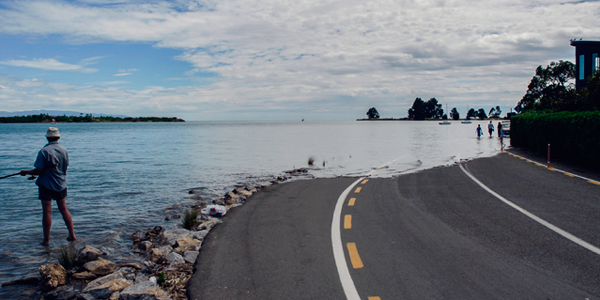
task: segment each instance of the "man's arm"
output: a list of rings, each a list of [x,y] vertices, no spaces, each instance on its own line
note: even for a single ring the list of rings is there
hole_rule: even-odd
[[[39,169],[35,168],[36,169],[26,170],[21,170],[20,176],[33,175],[38,176],[42,174],[44,170]]]

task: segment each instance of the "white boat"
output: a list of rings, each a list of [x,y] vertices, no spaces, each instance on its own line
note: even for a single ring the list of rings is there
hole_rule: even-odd
[[[465,120],[460,122],[463,124],[469,124],[473,123],[469,120]]]
[[[444,122],[439,122],[440,125],[451,125],[451,122],[447,121],[442,121]]]

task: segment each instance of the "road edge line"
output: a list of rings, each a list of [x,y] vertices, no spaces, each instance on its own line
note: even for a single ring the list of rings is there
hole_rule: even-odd
[[[343,193],[339,197],[335,207],[332,221],[331,232],[332,245],[335,262],[343,289],[348,300],[360,300],[357,290],[350,275],[341,238],[341,213],[345,200],[354,187],[360,182],[365,179],[365,177],[361,177],[345,189]]]
[[[593,252],[600,255],[600,248],[597,247],[585,241],[562,229],[540,218],[517,205],[510,201],[506,199],[492,190],[481,182],[473,175],[466,171],[462,164],[459,164],[461,170],[471,179],[481,187],[489,193],[508,205],[530,218],[551,230],[555,232],[577,244]]]

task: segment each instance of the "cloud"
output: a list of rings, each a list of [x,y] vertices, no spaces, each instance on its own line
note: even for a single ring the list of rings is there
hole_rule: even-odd
[[[92,73],[97,72],[97,69],[85,68],[80,65],[76,65],[60,62],[54,59],[34,59],[32,60],[16,60],[0,61],[0,65],[1,64],[19,67],[27,67],[47,70],[64,71],[73,71],[85,73]]]
[[[197,73],[208,72],[215,74],[206,85],[164,89],[148,89],[127,92],[131,99],[150,109],[176,109],[180,107],[204,107],[209,103],[220,103],[223,111],[244,105],[259,107],[267,104],[276,109],[296,109],[304,103],[314,103],[318,99],[333,106],[350,99],[367,103],[399,106],[398,113],[403,115],[415,97],[434,97],[457,106],[478,103],[513,106],[522,96],[537,65],[547,64],[552,60],[566,59],[573,60],[574,52],[569,43],[570,38],[600,39],[599,26],[600,3],[596,1],[563,2],[556,0],[543,1],[487,0],[474,2],[465,0],[327,1],[188,1],[139,2],[135,1],[86,0],[77,2],[57,1],[15,1],[5,3],[0,11],[0,32],[4,34],[44,36],[57,35],[69,43],[151,43],[154,47],[175,49],[181,52],[175,59],[189,63],[192,70],[179,76],[193,78]],[[75,65],[67,64],[51,59],[3,61],[4,65],[16,65],[46,69],[91,72],[86,66],[100,62],[100,57],[94,57]],[[97,96],[89,99],[112,99],[113,90],[96,89]],[[113,76],[129,76],[138,69],[121,69]]]

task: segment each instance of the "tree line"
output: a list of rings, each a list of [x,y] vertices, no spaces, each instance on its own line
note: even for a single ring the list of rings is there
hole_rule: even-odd
[[[528,111],[549,112],[572,111],[591,111],[600,110],[600,69],[594,75],[586,79],[587,87],[576,89],[572,81],[576,76],[576,66],[572,62],[559,60],[557,63],[553,61],[544,68],[541,65],[537,67],[526,92],[515,108],[516,112]]]
[[[408,111],[408,118],[413,120],[442,119],[446,120],[449,118],[456,120],[460,120],[460,115],[456,107],[452,108],[449,113],[449,117],[444,111],[441,104],[439,104],[437,98],[430,98],[427,102],[418,97],[414,101],[412,106]],[[500,118],[502,111],[499,106],[491,108],[488,113],[482,108],[476,110],[472,108],[467,112],[466,119],[474,119],[478,118],[482,120],[489,118]],[[366,114],[369,119],[379,119],[380,117],[376,107],[370,108]]]
[[[93,122],[185,122],[185,120],[174,117],[171,118],[167,117],[138,117],[134,118],[130,117],[123,118],[119,117],[105,116],[94,117],[92,114],[88,114],[79,116],[51,116],[43,113],[36,115],[19,116],[9,117],[0,117],[0,123],[49,123],[53,121],[61,123]]]

